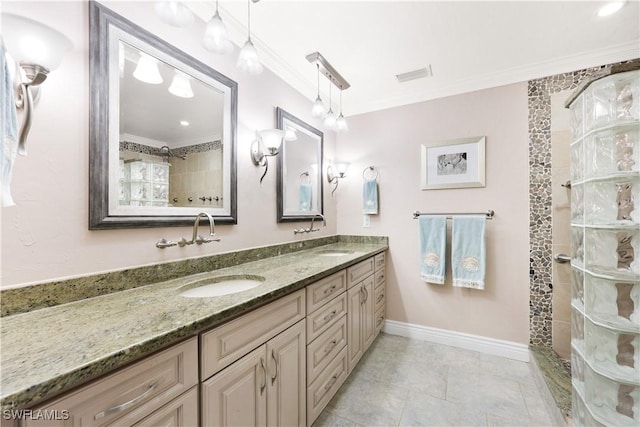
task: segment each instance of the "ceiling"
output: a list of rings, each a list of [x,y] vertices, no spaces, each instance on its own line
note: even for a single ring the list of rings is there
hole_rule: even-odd
[[[264,65],[313,101],[316,96],[316,69],[304,56],[318,50],[352,86],[343,92],[343,112],[348,116],[477,90],[640,57],[640,13],[638,0],[629,1],[618,14],[603,18],[595,16],[597,10],[605,1],[410,1],[263,0],[251,6],[251,35]],[[246,41],[247,1],[220,0],[220,13],[236,46]],[[394,75],[430,66],[434,76],[398,84]],[[208,20],[215,8],[214,2],[186,1],[187,5],[204,20]],[[321,77],[321,96],[327,105],[329,81]],[[334,111],[338,106],[337,90],[333,87]]]

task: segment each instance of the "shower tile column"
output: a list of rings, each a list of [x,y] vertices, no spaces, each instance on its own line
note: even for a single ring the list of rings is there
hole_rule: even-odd
[[[571,236],[572,270],[571,355],[573,395],[573,420],[576,425],[640,426],[640,151],[640,69],[605,76],[590,82],[570,104],[570,123],[572,132],[571,157]]]

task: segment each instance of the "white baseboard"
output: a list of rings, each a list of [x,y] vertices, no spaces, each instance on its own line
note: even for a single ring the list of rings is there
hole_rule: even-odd
[[[525,362],[529,362],[529,350],[527,345],[518,343],[463,333],[389,320],[385,320],[383,328],[383,332],[390,334],[457,347]]]

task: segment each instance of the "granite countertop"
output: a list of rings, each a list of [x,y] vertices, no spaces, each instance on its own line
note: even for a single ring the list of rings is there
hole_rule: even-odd
[[[158,350],[186,339],[236,316],[294,291],[387,249],[387,243],[362,243],[339,242],[300,251],[148,285],[23,313],[3,317],[0,326],[2,349],[0,357],[0,396],[2,409],[21,409],[70,389]],[[177,295],[192,281],[229,275],[253,275],[265,277],[265,281],[256,288],[230,295],[208,298],[188,298]],[[353,251],[341,256],[321,256],[320,252],[328,250]]]

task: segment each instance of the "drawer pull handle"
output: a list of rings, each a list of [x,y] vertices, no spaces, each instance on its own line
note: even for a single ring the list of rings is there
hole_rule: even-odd
[[[275,373],[274,374],[271,378],[272,382],[272,386],[273,385],[278,375],[278,364],[277,360],[275,356],[275,352],[272,348],[272,355],[271,355],[274,362],[275,369]]]
[[[384,319],[384,316],[380,316],[382,317],[378,318],[376,326],[380,326],[380,325]]]
[[[378,297],[376,302],[380,302],[384,297],[384,294],[380,294],[379,297]]]
[[[323,293],[326,295],[331,293],[335,290],[337,286],[335,284],[330,287],[324,290]]]
[[[109,408],[103,411],[98,413],[94,416],[94,420],[97,420],[109,415],[120,412],[138,403],[143,400],[151,394],[156,388],[158,386],[159,380],[154,381],[156,382],[149,384],[147,390],[138,396],[128,401],[118,405]]]
[[[384,274],[382,274],[378,276],[378,282],[382,282],[384,279]]]
[[[329,344],[325,347],[324,352],[325,354],[332,350],[337,345],[337,341],[338,340],[334,339],[333,340],[329,342]]]
[[[364,287],[362,288],[364,292],[365,298],[363,302],[364,303],[366,303],[368,301],[368,297],[369,293],[366,288],[367,287]]]
[[[260,363],[263,374],[263,382],[260,387],[260,395],[262,395],[266,387],[267,380],[266,377],[266,371],[264,363],[264,360],[261,356],[260,361]]]
[[[329,314],[324,317],[324,321],[327,322],[329,321],[335,317],[337,313],[337,312],[336,308],[329,313]]]
[[[334,374],[330,380],[325,386],[324,388],[325,392],[329,390],[335,383],[337,380],[338,376],[337,372],[336,374]]]

